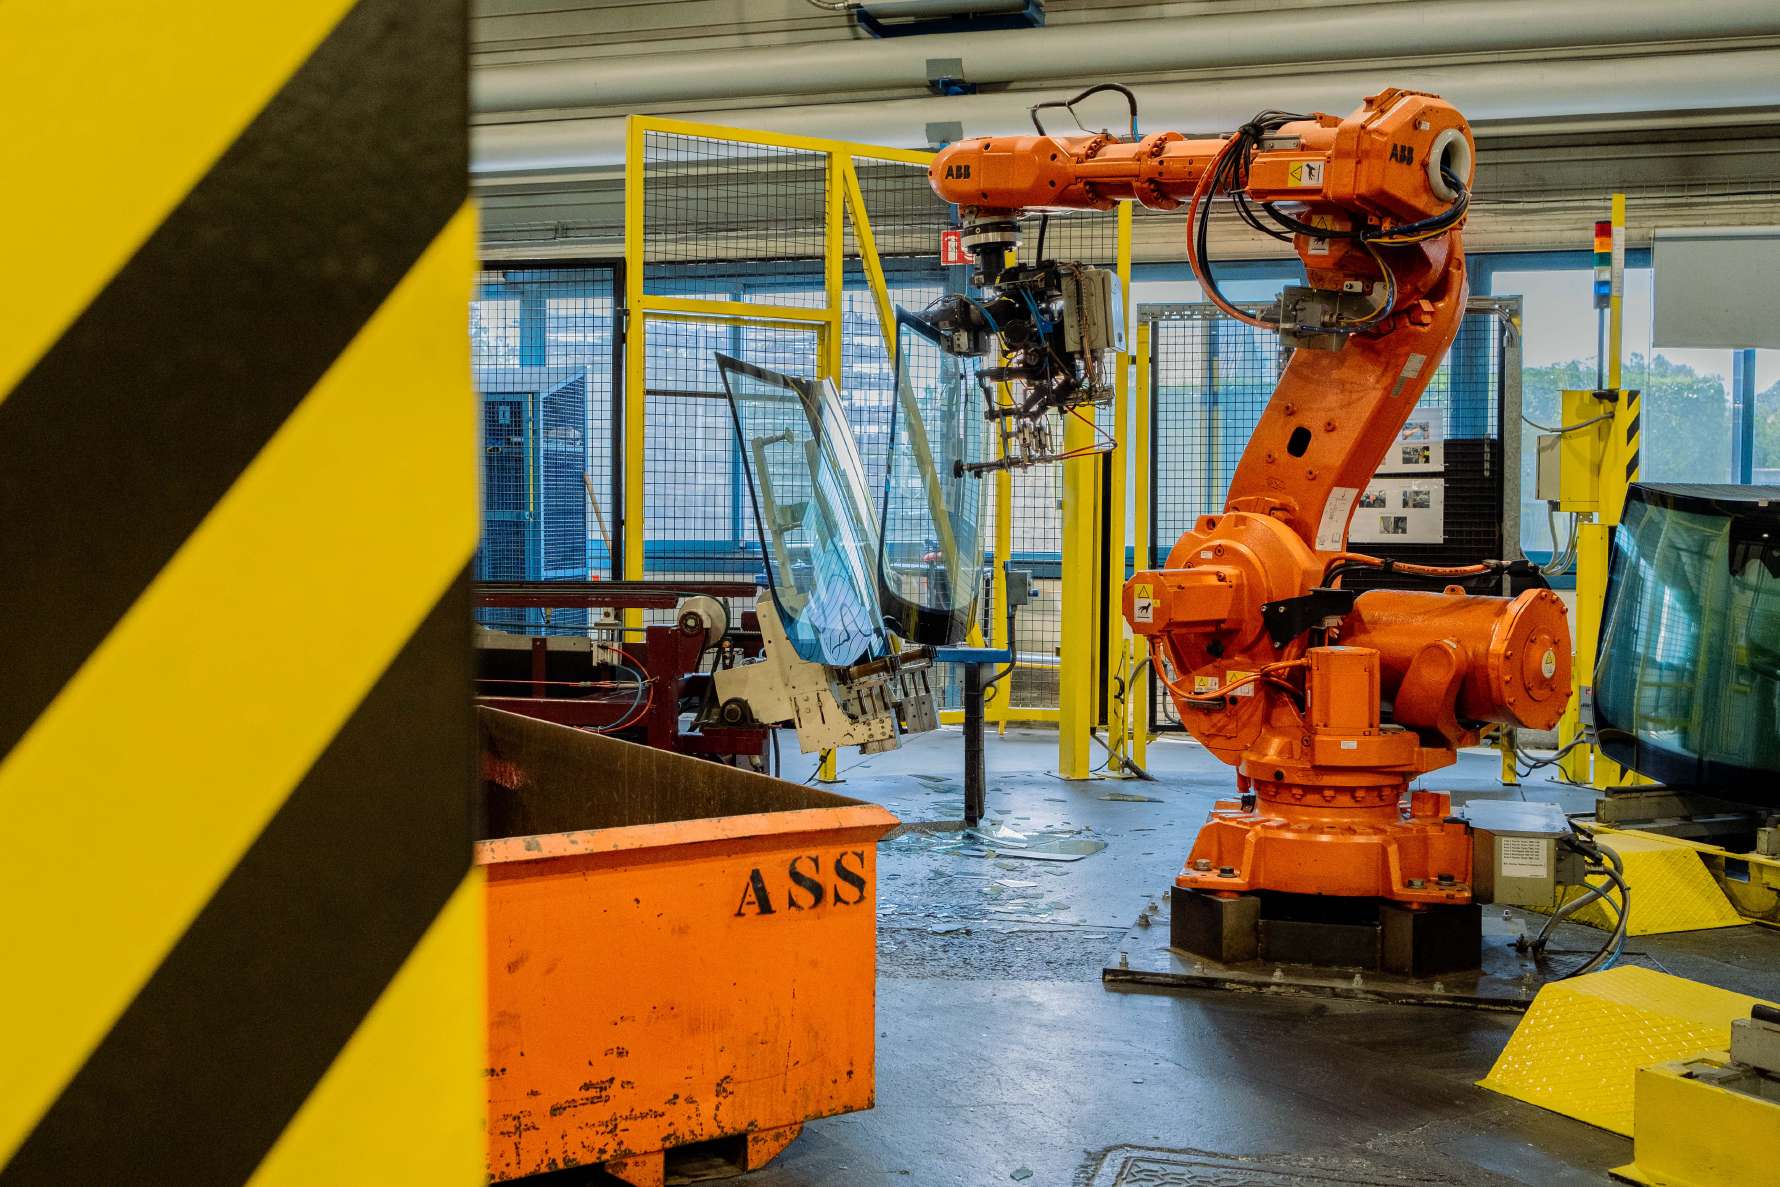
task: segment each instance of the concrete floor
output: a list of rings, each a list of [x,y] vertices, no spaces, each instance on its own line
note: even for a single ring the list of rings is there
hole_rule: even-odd
[[[973,856],[944,833],[905,832],[880,847],[877,1108],[815,1122],[775,1163],[748,1179],[751,1187],[903,1185],[977,1187],[1018,1182],[1034,1187],[1200,1184],[1598,1184],[1631,1154],[1629,1141],[1474,1087],[1508,1038],[1517,1016],[1456,1009],[1102,988],[1099,972],[1144,904],[1166,887],[1209,803],[1230,788],[1230,771],[1188,741],[1161,741],[1149,752],[1156,783],[1057,780],[1055,733],[1028,729],[988,742],[991,819],[1019,831],[1069,829],[1106,842],[1105,850],[1069,864]],[[885,803],[906,822],[951,821],[960,815],[961,738],[949,730],[917,739],[898,752],[842,763],[843,794]],[[1771,980],[1780,963],[1780,936],[1751,927],[1631,945],[1647,961],[1723,983]],[[1426,784],[1460,793],[1502,795],[1493,755],[1473,754]],[[1525,795],[1582,810],[1590,801],[1572,788],[1529,783]],[[787,755],[786,777],[802,778],[812,769]],[[1120,793],[1156,797],[1156,803],[1104,799]]]
[[[814,1121],[774,1163],[745,1179],[749,1187],[1229,1187],[1602,1184],[1632,1153],[1629,1140],[1475,1087],[1512,1033],[1518,1014],[1316,998],[1105,988],[1099,977],[1145,904],[1165,891],[1210,803],[1233,788],[1231,771],[1186,739],[1159,740],[1149,751],[1154,783],[1057,780],[1055,732],[1030,728],[988,741],[990,825],[1026,832],[1063,829],[1106,847],[1073,863],[986,856],[945,827],[907,827],[880,845],[877,1103],[872,1111]],[[908,825],[956,823],[961,815],[962,736],[951,728],[917,738],[892,754],[842,760],[840,793],[886,804]],[[1751,927],[1633,940],[1627,958],[1746,992],[1771,991],[1780,970],[1780,933]],[[1474,752],[1424,783],[1466,797],[1513,794],[1497,784],[1494,755]],[[1583,811],[1593,804],[1587,793],[1540,781],[1526,784],[1524,795]],[[787,734],[785,777],[802,780],[814,771]],[[1571,943],[1598,941],[1600,933],[1578,928]],[[579,1187],[587,1172],[564,1172]]]

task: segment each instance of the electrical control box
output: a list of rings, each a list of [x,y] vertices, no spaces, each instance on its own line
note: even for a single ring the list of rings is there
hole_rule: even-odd
[[[1474,800],[1460,808],[1458,813],[1473,829],[1473,891],[1476,901],[1511,906],[1551,908],[1559,885],[1581,881],[1582,860],[1559,842],[1572,831],[1561,809],[1555,804],[1500,800]]]
[[[1560,425],[1573,427],[1558,436],[1558,484],[1559,510],[1577,513],[1594,512],[1599,509],[1600,485],[1612,423],[1610,417],[1614,409],[1614,401],[1604,397],[1614,394],[1589,390],[1564,390],[1560,398]]]
[[[1104,268],[1069,268],[1064,271],[1061,280],[1065,349],[1072,353],[1092,353],[1126,350],[1125,323],[1122,294],[1116,274]]]
[[[1536,499],[1550,503],[1558,502],[1562,499],[1561,480],[1561,455],[1562,437],[1558,434],[1542,434],[1536,437],[1537,460],[1536,481]]]
[[[1006,570],[1007,603],[1011,606],[1020,606],[1036,600],[1038,596],[1033,584],[1031,571],[1026,569],[1017,569],[1010,566]]]

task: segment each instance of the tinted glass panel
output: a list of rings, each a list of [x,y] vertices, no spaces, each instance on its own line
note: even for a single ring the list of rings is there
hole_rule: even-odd
[[[1780,768],[1780,503],[1763,504],[1775,493],[1764,488],[1678,485],[1634,486],[1616,535],[1595,680],[1597,721],[1608,756],[1662,782],[1767,802],[1780,802]]]
[[[811,662],[843,667],[882,654],[888,649],[872,569],[877,543],[862,471],[841,403],[830,383],[799,379],[748,365],[720,354],[716,356],[733,411],[743,465],[749,480],[772,596],[789,639],[800,657]]]
[[[967,632],[982,583],[982,484],[979,476],[961,471],[961,465],[985,460],[987,431],[981,392],[975,377],[978,360],[947,355],[924,323],[899,308],[895,402],[893,406],[879,570],[883,604],[903,638],[936,645],[960,642]]]

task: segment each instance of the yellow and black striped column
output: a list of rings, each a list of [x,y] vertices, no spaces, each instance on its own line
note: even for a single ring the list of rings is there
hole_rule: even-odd
[[[269,4],[57,2],[0,11],[0,141],[11,169],[0,196],[10,256],[0,302],[0,1000],[0,1184],[471,1184],[482,1180],[480,886],[470,873],[473,742],[465,567],[475,545],[474,417],[465,326],[476,234],[466,197],[465,11],[461,0],[290,0]]]

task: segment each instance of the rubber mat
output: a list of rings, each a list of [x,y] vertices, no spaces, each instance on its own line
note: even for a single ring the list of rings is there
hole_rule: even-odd
[[[1627,966],[1551,984],[1541,990],[1480,1086],[1629,1137],[1634,1119],[1634,1084],[1636,1069],[1728,1047],[1730,1021],[1745,1016],[1760,999],[1643,968]]]
[[[1629,934],[1636,936],[1744,925],[1747,921],[1734,908],[1694,848],[1663,838],[1645,834],[1598,829],[1597,836],[1621,856],[1633,898]],[[1615,913],[1598,901],[1576,911],[1569,919],[1607,931],[1615,925]],[[1585,893],[1581,888],[1571,888],[1566,899]]]

